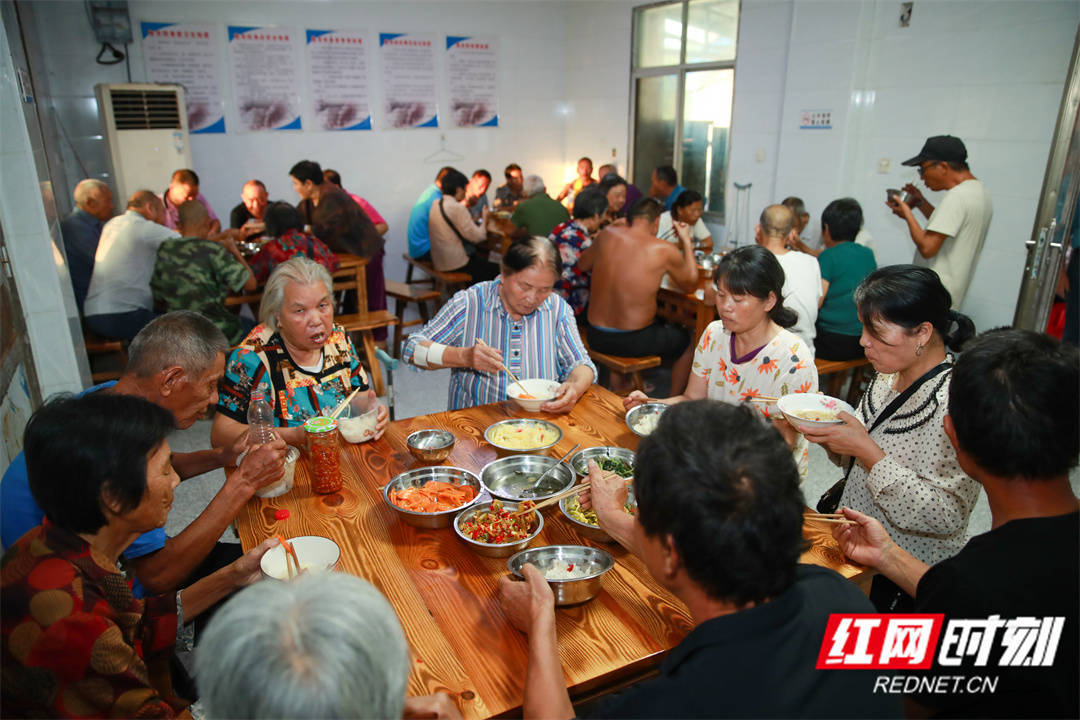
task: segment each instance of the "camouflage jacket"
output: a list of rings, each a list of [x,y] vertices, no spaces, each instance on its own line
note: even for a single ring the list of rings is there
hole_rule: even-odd
[[[155,302],[164,304],[167,311],[185,309],[200,312],[218,326],[234,346],[244,338],[244,327],[238,316],[223,305],[227,293],[240,291],[249,277],[247,268],[217,242],[196,238],[168,239],[159,247],[155,266],[150,284]]]

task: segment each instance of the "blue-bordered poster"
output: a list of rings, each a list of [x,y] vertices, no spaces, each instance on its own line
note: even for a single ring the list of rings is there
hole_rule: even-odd
[[[225,133],[224,106],[221,89],[220,26],[156,22],[141,22],[141,42],[148,81],[156,83],[174,83],[183,86],[189,133]]]
[[[379,55],[383,88],[383,114],[386,126],[392,128],[439,127],[437,103],[436,58],[436,35],[430,34],[393,33],[379,33]]]
[[[307,29],[305,35],[305,44],[312,119],[317,129],[333,131],[344,130],[372,130],[372,123],[369,96],[369,80],[367,52],[367,34],[361,31],[327,30]]]
[[[237,120],[240,130],[251,132],[301,129],[301,98],[296,49],[292,30],[278,27],[254,27],[229,25],[228,36]]]
[[[497,39],[493,36],[446,36],[444,70],[448,111],[446,115],[448,125],[452,127],[498,127],[498,80]]]

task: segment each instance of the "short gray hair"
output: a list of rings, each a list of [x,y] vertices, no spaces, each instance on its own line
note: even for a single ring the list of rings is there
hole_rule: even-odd
[[[301,285],[309,285],[319,282],[323,283],[329,294],[333,294],[333,280],[326,268],[303,255],[296,255],[274,268],[265,286],[262,300],[259,309],[259,320],[273,331],[278,331],[277,317],[284,301],[285,288],[289,282],[295,282]]]
[[[167,313],[156,318],[146,325],[131,342],[128,349],[128,363],[125,373],[140,378],[152,377],[166,368],[180,366],[190,377],[198,377],[211,367],[219,354],[227,353],[230,346],[222,331],[203,315],[189,310],[180,310]]]
[[[213,718],[343,718],[348,717],[401,718],[409,670],[409,651],[401,626],[389,602],[370,583],[346,573],[314,572],[288,582],[262,581],[239,592],[215,613],[197,647],[195,675],[206,715]]]
[[[73,190],[73,198],[77,206],[81,207],[91,200],[96,194],[111,190],[109,186],[104,182],[98,179],[92,178],[88,178],[80,181]]]
[[[523,193],[525,197],[530,197],[544,192],[546,189],[543,179],[538,175],[532,174],[526,176],[523,181]]]

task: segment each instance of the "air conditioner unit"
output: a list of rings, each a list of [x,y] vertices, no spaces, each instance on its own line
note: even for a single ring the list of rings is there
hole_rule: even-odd
[[[122,205],[133,192],[145,188],[159,193],[166,188],[175,169],[192,167],[183,87],[178,85],[164,84],[97,84],[95,88],[100,117],[108,146],[111,169],[118,201]]]

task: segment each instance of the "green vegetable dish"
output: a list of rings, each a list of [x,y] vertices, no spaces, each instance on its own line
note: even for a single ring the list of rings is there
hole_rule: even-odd
[[[633,469],[624,459],[616,457],[604,456],[604,457],[595,458],[600,469],[609,472],[614,472],[622,477],[627,478],[633,476]]]

